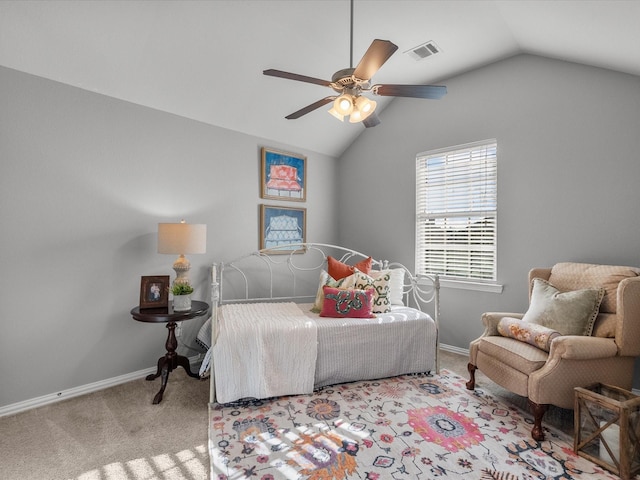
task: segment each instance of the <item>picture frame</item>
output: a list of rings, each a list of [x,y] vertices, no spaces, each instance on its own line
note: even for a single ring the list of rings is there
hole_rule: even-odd
[[[305,156],[293,153],[285,152],[266,147],[262,147],[261,152],[261,177],[260,198],[269,199],[304,202],[306,201],[307,168]]]
[[[140,299],[139,309],[152,308],[167,308],[168,304],[170,276],[166,274],[166,276],[141,276]]]
[[[260,250],[264,250],[275,249],[269,254],[279,254],[304,253],[305,249],[294,245],[306,242],[306,208],[298,208],[266,205],[262,204],[260,207],[260,233],[259,246]],[[288,249],[287,245],[292,245]]]

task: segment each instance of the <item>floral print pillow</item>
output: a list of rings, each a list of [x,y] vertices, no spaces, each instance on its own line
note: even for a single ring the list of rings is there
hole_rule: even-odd
[[[501,336],[512,338],[527,343],[545,351],[549,352],[552,340],[561,335],[561,333],[557,331],[538,324],[524,321],[510,317],[503,317],[498,324],[498,331]]]

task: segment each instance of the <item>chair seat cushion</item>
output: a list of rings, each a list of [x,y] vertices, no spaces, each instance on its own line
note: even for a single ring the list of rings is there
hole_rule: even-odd
[[[478,346],[478,350],[486,355],[496,358],[513,368],[527,375],[543,367],[548,357],[548,353],[527,343],[522,342],[514,339],[500,336],[489,336],[481,338]]]

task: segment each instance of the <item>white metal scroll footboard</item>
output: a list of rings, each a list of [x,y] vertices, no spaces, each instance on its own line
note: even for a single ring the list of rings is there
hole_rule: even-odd
[[[319,243],[301,243],[257,251],[228,262],[213,263],[211,270],[211,293],[212,305],[211,330],[212,334],[211,347],[215,347],[219,330],[218,315],[220,306],[233,303],[266,302],[291,302],[301,303],[312,302],[317,292],[320,272],[326,265],[327,256],[331,256],[345,263],[352,264],[369,257],[354,250],[339,246]],[[439,281],[437,276],[425,275],[415,276],[402,264],[373,259],[372,270],[395,269],[404,269],[403,297],[405,304],[424,311],[427,306],[439,332]],[[210,381],[210,403],[216,403],[215,373],[215,365],[211,354]],[[436,371],[439,371],[439,336],[436,332],[436,348],[435,357]]]

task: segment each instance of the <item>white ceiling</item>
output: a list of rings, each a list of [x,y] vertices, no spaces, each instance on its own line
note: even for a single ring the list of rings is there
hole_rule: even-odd
[[[341,123],[325,112],[329,105],[294,121],[283,117],[334,92],[330,88],[261,75],[264,69],[273,68],[329,80],[335,71],[349,67],[349,0],[71,1],[4,1],[0,1],[0,65],[188,118],[337,157],[365,128],[360,124]],[[451,76],[519,53],[530,53],[640,75],[640,0],[527,1],[474,0],[470,1],[400,0],[354,0],[354,67],[374,38],[390,40],[400,48],[373,78],[374,83],[436,84]],[[401,53],[432,39],[441,49],[439,54],[418,62]],[[381,111],[390,99],[377,98]],[[429,102],[438,100],[413,99],[409,101]]]

